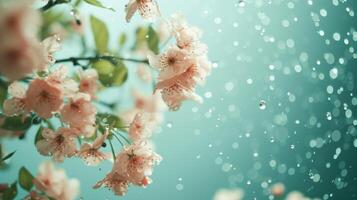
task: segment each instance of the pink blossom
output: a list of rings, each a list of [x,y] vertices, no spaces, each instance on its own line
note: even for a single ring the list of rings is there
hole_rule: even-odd
[[[202,102],[202,98],[196,94],[195,89],[198,84],[204,84],[206,78],[211,72],[212,65],[207,56],[207,46],[199,41],[201,37],[201,31],[194,27],[189,26],[185,20],[178,16],[174,16],[171,22],[171,27],[176,40],[176,45],[172,45],[167,51],[159,55],[149,55],[148,57],[150,65],[159,70],[158,82],[155,89],[161,92],[163,100],[171,110],[175,110],[179,109],[183,101],[188,100],[193,100],[198,102]]]
[[[25,107],[31,111],[36,112],[38,116],[47,119],[52,117],[53,113],[59,111],[63,103],[63,93],[61,89],[56,85],[52,84],[46,80],[41,79],[37,78],[32,81],[31,82],[28,89],[26,93],[26,98]]]
[[[114,191],[115,195],[124,195],[127,191],[129,184],[134,184],[140,186],[147,186],[151,181],[149,177],[152,173],[154,165],[159,163],[161,161],[161,157],[152,151],[152,147],[146,142],[142,142],[138,143],[135,143],[126,148],[121,152],[118,155],[115,161],[112,171],[107,174],[105,178],[97,183],[94,187],[95,189],[100,187],[104,185]]]
[[[175,111],[179,109],[183,101],[190,100],[197,101],[195,102],[202,103],[203,99],[192,90],[186,88],[179,84],[174,83],[176,84],[171,85],[168,87],[163,88],[161,91],[163,100],[165,101],[167,105],[170,109],[171,110]]]
[[[158,81],[163,80],[171,78],[180,74],[187,70],[191,66],[196,64],[196,60],[186,51],[178,48],[179,47],[173,46],[172,46],[164,53],[160,55],[154,56],[148,56],[150,65],[155,68],[159,70],[159,74]]]
[[[63,95],[67,97],[70,97],[76,94],[78,91],[79,90],[77,82],[74,81],[74,80],[67,77],[69,71],[67,67],[63,65],[62,65],[50,73],[46,78],[47,81],[52,84],[58,87],[63,91]]]
[[[88,69],[84,71],[80,70],[79,73],[80,80],[79,91],[85,93],[89,94],[93,100],[95,97],[95,95],[99,88],[98,79],[98,74],[96,70],[94,69]]]
[[[143,18],[147,20],[152,21],[161,15],[160,12],[157,2],[154,0],[129,0],[129,2],[126,6],[125,12],[126,10],[126,21],[129,22],[137,10],[138,11],[142,17]]]
[[[31,8],[31,1],[24,1],[10,2],[5,6],[5,4],[0,4],[0,39],[1,43],[0,48],[0,73],[11,80],[16,80],[22,78],[28,74],[32,73],[43,61],[43,58],[40,44],[36,36],[40,23],[39,13]]]
[[[59,162],[63,162],[64,158],[67,157],[71,157],[75,155],[77,151],[76,147],[76,143],[74,139],[77,134],[78,134],[76,129],[68,128],[60,128],[56,133],[50,129],[46,128],[42,130],[42,135],[44,139],[37,142],[36,144],[37,150],[38,150],[40,154],[47,156],[53,156],[53,159]]]
[[[138,90],[134,90],[133,89],[132,94],[134,98],[134,106],[131,108],[121,113],[120,112],[120,116],[123,120],[125,124],[129,124],[133,121],[136,114],[143,111],[155,114],[155,119],[152,120],[158,123],[157,124],[161,123],[163,119],[163,113],[167,108],[165,104],[162,99],[161,94],[160,92],[156,92],[153,94],[147,95],[142,93]]]
[[[129,182],[117,172],[113,171],[109,172],[104,179],[96,183],[96,185],[92,188],[96,189],[102,187],[103,185],[108,188],[112,190],[115,194],[116,195],[120,196],[124,195],[127,191],[128,190]]]
[[[40,165],[39,172],[33,181],[35,185],[39,190],[44,192],[48,196],[57,200],[75,200],[79,193],[79,181],[76,179],[68,179],[64,170],[60,169],[56,169],[52,163],[53,162],[46,161]]]
[[[18,82],[13,82],[8,88],[8,94],[13,97],[4,101],[4,107],[3,105],[4,114],[8,116],[19,115],[26,113],[25,103],[26,101],[26,90],[22,84]]]
[[[145,186],[151,183],[149,176],[152,176],[153,166],[161,161],[162,157],[152,151],[152,146],[147,142],[139,142],[131,145],[123,150],[117,157],[112,170],[118,173],[126,179],[123,180],[128,180],[129,182],[139,186]]]
[[[60,49],[60,42],[59,44],[60,39],[58,35],[55,35],[48,37],[41,42],[41,45],[43,49],[44,63],[43,62],[42,66],[39,66],[39,70],[46,70],[48,66],[53,64],[55,63],[55,59],[53,55],[54,53]]]
[[[92,144],[86,143],[84,143],[81,147],[80,151],[78,152],[78,156],[83,159],[86,163],[87,165],[91,165],[94,166],[98,165],[101,161],[106,160],[111,158],[111,154],[109,153],[104,153],[100,151],[100,149],[102,145],[105,141],[109,133],[108,134],[108,130],[105,134],[98,136]]]
[[[147,67],[147,65],[142,64],[138,66],[136,73],[139,78],[143,81],[147,83],[151,83],[153,78],[152,79],[152,74],[151,70]]]
[[[154,113],[142,112],[138,112],[140,113],[137,113],[132,122],[129,129],[129,137],[135,142],[150,138],[151,136],[153,131],[156,127],[157,121],[156,123],[157,118]]]
[[[273,196],[278,198],[282,196],[283,195],[285,191],[285,187],[283,183],[276,183],[270,187],[270,191]]]
[[[89,95],[82,93],[78,93],[78,94],[72,97],[66,105],[62,108],[60,112],[61,114],[61,120],[65,123],[67,123],[70,127],[78,129],[84,136],[89,137],[93,135],[94,133],[95,127],[96,111],[97,113],[95,106],[91,103]]]

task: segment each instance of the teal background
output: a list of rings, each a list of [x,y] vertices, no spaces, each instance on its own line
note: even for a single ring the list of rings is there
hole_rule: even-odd
[[[209,56],[217,64],[205,86],[197,89],[206,101],[201,105],[188,102],[177,112],[169,112],[165,114],[165,122],[154,138],[158,153],[165,159],[155,169],[152,184],[146,189],[131,187],[127,195],[123,197],[116,197],[106,189],[94,190],[90,188],[112,168],[108,161],[96,168],[87,167],[79,159],[70,159],[59,165],[67,170],[68,176],[78,178],[81,182],[81,199],[148,199],[152,200],[165,199],[175,200],[190,199],[211,199],[217,189],[239,187],[245,190],[245,199],[269,199],[269,195],[264,185],[279,182],[285,183],[287,191],[298,190],[310,197],[344,200],[357,199],[357,166],[356,155],[357,151],[356,112],[357,102],[355,80],[357,73],[356,67],[357,29],[356,16],[357,2],[352,0],[247,0],[244,6],[237,0],[210,0],[168,1],[158,0],[162,13],[166,17],[180,10],[191,24],[199,27],[204,31],[203,40],[209,47]],[[35,175],[40,161],[48,159],[38,154],[33,144],[34,131],[30,131],[25,139],[6,141],[5,146],[8,152],[18,150],[11,162],[11,168],[5,171],[0,171],[0,182],[11,182],[16,179],[18,169],[24,165]],[[124,23],[124,1],[102,1],[118,10],[114,13],[88,6],[81,8],[84,14],[91,13],[107,22],[111,33],[113,46],[117,37],[122,30],[131,31],[142,22],[137,15],[131,24]],[[107,94],[115,97],[128,99],[128,93],[136,80],[130,76],[131,81],[118,91],[114,90]],[[75,53],[73,42],[67,42],[58,57],[65,57]],[[330,70],[335,67],[339,71],[336,79],[330,78]],[[333,33],[339,33],[341,39],[337,42],[333,37]],[[262,110],[259,105],[262,101],[266,102],[266,108]],[[334,158],[337,148],[341,148],[341,154]],[[328,85],[333,87],[333,93],[329,94],[327,90]],[[328,121],[327,112],[331,112],[332,119]],[[92,38],[88,29],[87,34],[89,42]],[[275,42],[267,42],[272,36]],[[320,30],[324,31],[324,37],[319,34]],[[327,16],[323,17],[324,13],[323,9],[327,11]],[[140,87],[149,88],[141,83]],[[136,65],[129,65],[132,69]]]

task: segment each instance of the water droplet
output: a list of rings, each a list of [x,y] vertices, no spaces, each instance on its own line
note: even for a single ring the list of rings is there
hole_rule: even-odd
[[[262,99],[259,103],[259,109],[261,110],[265,110],[266,108],[266,102],[263,100]]]

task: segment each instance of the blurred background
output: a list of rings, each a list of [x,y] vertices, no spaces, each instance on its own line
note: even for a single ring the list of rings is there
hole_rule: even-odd
[[[355,80],[357,75],[357,0],[210,0],[168,1],[158,0],[163,17],[168,17],[179,10],[184,15],[189,23],[202,29],[204,42],[209,46],[209,58],[215,62],[213,71],[205,86],[198,89],[198,93],[205,97],[202,105],[186,102],[178,112],[165,112],[165,120],[161,127],[157,130],[153,140],[157,151],[164,159],[154,171],[153,183],[146,189],[131,187],[125,197],[117,197],[106,189],[93,190],[92,186],[111,169],[111,163],[107,162],[97,167],[87,167],[78,159],[68,159],[62,164],[57,165],[66,169],[68,176],[78,178],[81,182],[81,192],[80,199],[168,199],[172,200],[193,199],[212,199],[216,190],[223,188],[242,188],[245,192],[245,199],[272,199],[268,189],[274,183],[283,182],[287,191],[299,190],[307,196],[323,199],[357,199],[357,129],[357,101]],[[0,182],[12,182],[16,179],[19,168],[24,165],[35,175],[41,161],[49,159],[38,154],[33,143],[35,131],[30,131],[23,140],[12,139],[2,143],[7,153],[17,149],[9,168],[0,170]],[[127,24],[124,19],[124,6],[126,1],[102,0],[103,4],[113,7],[116,13],[84,4],[80,9],[84,24],[89,24],[89,14],[93,15],[105,21],[110,31],[112,45],[116,44],[116,38],[121,32],[133,33],[136,27],[144,23],[136,14],[132,23]],[[118,99],[130,103],[130,92],[133,86],[150,92],[152,86],[137,81],[135,77],[130,75],[136,65],[128,64],[129,80],[122,88],[102,94],[102,98]],[[61,52],[55,57],[62,58],[77,54],[76,43],[70,40],[65,42]],[[84,33],[89,44],[93,46],[91,31],[89,25]],[[71,10],[61,6],[57,9]]]

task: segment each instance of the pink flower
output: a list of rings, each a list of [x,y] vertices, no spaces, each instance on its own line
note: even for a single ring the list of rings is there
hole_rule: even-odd
[[[46,78],[47,81],[52,84],[58,87],[63,91],[63,95],[67,97],[70,97],[76,94],[78,91],[79,90],[77,82],[74,81],[74,80],[67,77],[68,73],[68,69],[66,66],[62,65],[60,67],[50,73]]]
[[[46,161],[40,165],[39,172],[33,181],[38,190],[43,191],[47,195],[52,198],[58,200],[75,200],[79,193],[79,181],[76,179],[68,179],[64,170],[60,169],[56,169],[52,163],[53,162]]]
[[[12,96],[12,98],[4,101],[3,110],[5,115],[9,116],[25,114],[26,112],[25,104],[26,100],[26,91],[22,84],[18,82],[13,82],[8,88],[8,94]]]
[[[196,64],[196,60],[186,51],[178,48],[179,47],[173,46],[172,46],[164,53],[160,55],[154,56],[148,56],[149,60],[151,66],[154,67],[159,70],[159,74],[158,81],[163,80],[171,78],[180,74],[190,67]]]
[[[144,65],[142,64],[138,66],[136,73],[139,78],[143,81],[147,83],[151,83],[152,81],[152,74],[151,70],[146,66],[148,65]]]
[[[183,101],[188,100],[192,100],[196,101],[200,103],[202,102],[202,98],[195,93],[195,88],[198,82],[203,82],[204,78],[203,76],[203,71],[199,71],[199,67],[198,69],[195,65],[189,67],[186,71],[180,74],[175,77],[168,79],[162,81],[157,83],[155,90],[160,90],[162,95],[163,99],[171,110],[175,110],[179,109]]]
[[[93,135],[94,133],[95,127],[96,111],[97,113],[95,106],[91,103],[89,95],[82,93],[78,93],[78,94],[72,97],[66,105],[62,108],[60,112],[61,114],[61,120],[65,123],[67,123],[70,127],[78,129],[84,136],[89,137]]]
[[[172,28],[173,34],[176,38],[177,46],[182,49],[189,49],[196,46],[195,45],[200,42],[199,41],[202,35],[202,34],[201,30],[196,27],[190,27],[184,19],[177,19],[181,17],[177,16],[173,16],[172,21],[171,19],[172,24]]]
[[[134,14],[138,10],[140,14],[142,17],[143,18],[147,20],[152,21],[161,15],[159,9],[157,2],[154,0],[130,0],[126,7],[125,12],[126,10],[126,21],[129,22]]]
[[[216,192],[214,196],[213,200],[242,200],[244,195],[244,191],[238,188],[236,189],[221,189]]]
[[[44,62],[41,67],[40,65],[39,68],[41,70],[46,70],[48,66],[54,64],[55,62],[55,60],[53,54],[60,49],[60,42],[59,44],[60,39],[58,35],[54,35],[44,39],[41,43],[41,45],[43,49]]]
[[[39,44],[29,43],[29,41],[19,40],[12,40],[12,38],[5,37],[2,40],[0,35],[2,43],[0,46],[0,73],[6,77],[11,80],[17,80],[22,78],[31,73],[43,62],[40,54],[41,50]]]
[[[0,73],[11,80],[16,80],[22,78],[28,74],[32,73],[43,61],[43,58],[40,43],[36,37],[40,22],[39,13],[31,8],[31,1],[27,1],[23,1],[11,2],[6,5],[0,4],[0,39],[1,43],[0,48]]]
[[[112,171],[109,173],[108,173],[104,179],[96,183],[96,185],[92,188],[96,189],[102,187],[103,185],[107,187],[112,190],[115,194],[116,195],[120,196],[124,195],[127,191],[128,190],[129,182],[122,177],[118,172]]]
[[[101,161],[109,159],[112,157],[110,153],[104,153],[100,151],[100,149],[102,145],[105,141],[109,133],[108,134],[108,130],[106,133],[97,137],[93,143],[94,144],[85,143],[82,145],[80,151],[78,152],[78,156],[83,159],[86,163],[87,165],[91,165],[94,166],[98,165]]]
[[[44,139],[37,142],[36,144],[37,150],[38,150],[40,154],[47,156],[53,156],[53,159],[59,162],[63,162],[64,158],[67,157],[71,157],[75,155],[77,151],[76,147],[76,143],[74,139],[78,132],[76,129],[68,128],[60,128],[56,133],[50,129],[46,128],[42,130],[42,135]]]
[[[88,69],[84,71],[80,70],[79,73],[80,80],[79,91],[85,93],[89,94],[93,100],[95,97],[95,95],[99,88],[98,81],[98,74],[96,70],[94,69]]]
[[[270,190],[272,195],[275,197],[279,198],[280,197],[284,194],[285,190],[285,187],[283,183],[275,183],[275,184],[271,186]]]
[[[183,101],[190,100],[197,101],[195,102],[202,103],[202,98],[193,91],[184,87],[181,85],[175,83],[175,84],[169,86],[162,89],[161,92],[163,100],[165,101],[170,110],[171,110],[175,111],[179,109]]]
[[[26,98],[25,107],[31,111],[37,112],[35,113],[42,118],[48,119],[48,118],[52,117],[53,113],[59,111],[63,103],[63,93],[61,89],[57,86],[52,84],[46,80],[36,78],[30,84],[28,89],[26,93]]]
[[[155,119],[152,121],[156,121],[158,125],[162,122],[163,118],[163,113],[167,108],[165,104],[162,99],[160,92],[156,92],[153,94],[147,95],[142,93],[138,90],[133,90],[132,95],[133,93],[134,101],[134,107],[131,108],[120,114],[120,116],[123,120],[125,124],[129,124],[133,121],[136,114],[143,111],[155,114]]]
[[[154,113],[142,112],[140,112],[136,114],[136,115],[130,126],[129,131],[129,136],[134,142],[141,141],[150,137],[151,137],[153,131],[157,124],[157,118]]]
[[[127,191],[129,184],[134,184],[140,186],[147,186],[151,181],[149,177],[152,173],[153,166],[161,161],[161,157],[152,151],[152,147],[146,142],[142,142],[140,143],[135,143],[128,147],[123,150],[117,157],[114,164],[112,171],[108,173],[106,177],[102,180],[97,183],[93,188],[98,188],[104,185],[114,191],[116,195],[124,195]]]
[[[153,166],[161,161],[162,157],[153,152],[151,145],[146,142],[139,142],[131,145],[123,150],[117,157],[113,167],[113,171],[118,173],[126,179],[123,180],[128,180],[129,182],[139,186],[146,186],[151,183],[149,176],[152,176]]]
[[[171,22],[172,31],[176,39],[176,45],[171,46],[168,50],[160,55],[153,56],[149,55],[148,57],[150,65],[159,70],[158,82],[155,89],[161,92],[163,100],[171,110],[175,110],[179,109],[183,101],[188,100],[193,100],[198,102],[202,102],[202,98],[194,92],[197,84],[203,84],[207,76],[210,74],[212,66],[211,62],[207,59],[207,45],[200,43],[201,31],[195,27],[191,27],[180,17],[174,16]]]

